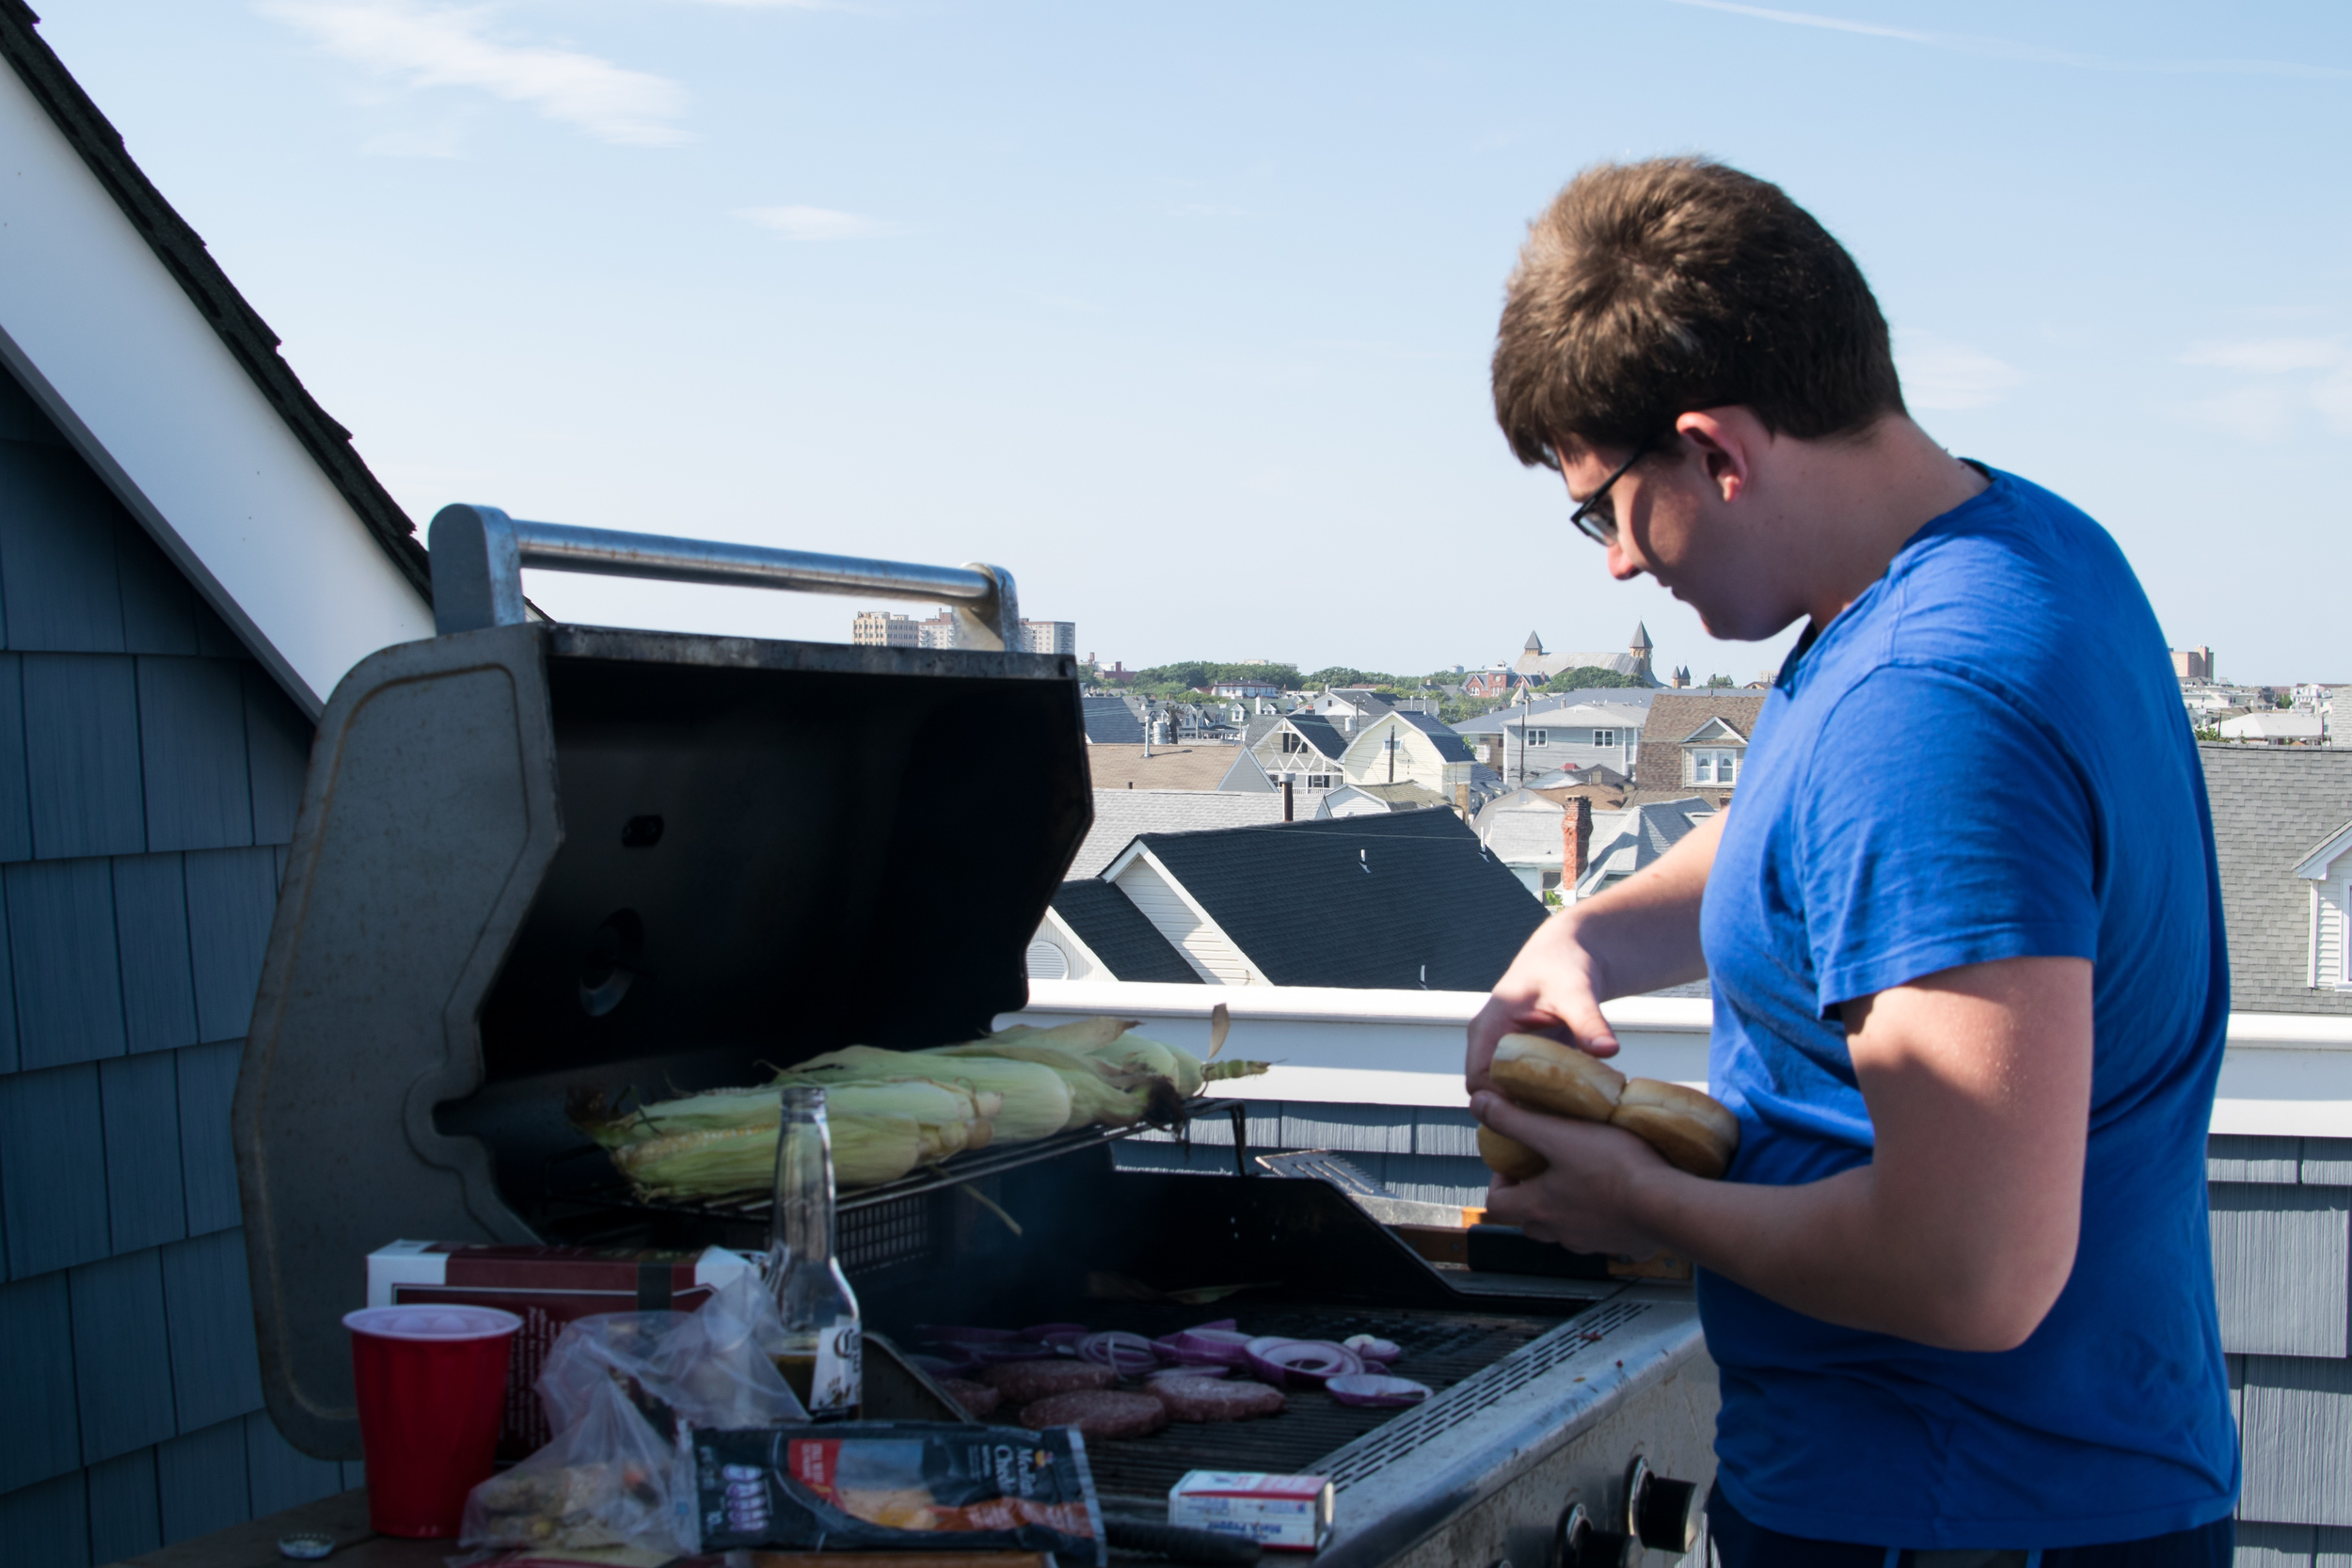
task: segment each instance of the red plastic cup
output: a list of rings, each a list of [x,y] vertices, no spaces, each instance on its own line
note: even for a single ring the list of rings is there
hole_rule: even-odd
[[[382,1534],[417,1539],[458,1536],[468,1493],[491,1474],[503,1413],[513,1336],[522,1323],[514,1313],[460,1304],[373,1307],[349,1313],[342,1321],[352,1332],[358,1414],[364,1449],[372,1528]]]

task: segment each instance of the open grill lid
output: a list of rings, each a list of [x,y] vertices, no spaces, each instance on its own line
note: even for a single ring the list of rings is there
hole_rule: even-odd
[[[848,647],[525,623],[518,569],[529,564],[958,602],[970,640],[1001,646],[1017,621],[1010,577],[992,567],[950,571],[513,522],[487,509],[448,508],[432,529],[439,637],[374,654],[339,684],[319,727],[238,1084],[234,1131],[266,1402],[282,1433],[307,1452],[358,1457],[344,1312],[363,1304],[365,1254],[394,1238],[519,1243],[537,1239],[501,1190],[501,1168],[561,1137],[564,1088],[626,1081],[634,1068],[698,1088],[853,1042],[912,1047],[971,1037],[1026,1001],[1024,952],[1090,820],[1084,737],[1073,659],[998,651]],[[473,1136],[488,1123],[467,1109],[501,1100],[529,1107],[511,1138]]]

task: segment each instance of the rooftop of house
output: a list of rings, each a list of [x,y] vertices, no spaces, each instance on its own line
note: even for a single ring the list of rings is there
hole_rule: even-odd
[[[1374,803],[1391,812],[1422,810],[1449,803],[1440,793],[1422,784],[1408,780],[1389,784],[1346,784],[1331,790],[1319,804],[1316,816],[1327,816],[1345,811],[1352,804]]]
[[[1053,910],[1120,982],[1201,983],[1200,974],[1125,895],[1108,884],[1089,876],[1062,882],[1052,902]]]
[[[1253,744],[1275,727],[1286,724],[1310,745],[1315,753],[1335,766],[1347,749],[1349,739],[1328,717],[1301,710],[1271,721],[1266,732],[1252,732],[1249,742]]]
[[[1683,789],[1681,743],[1713,720],[1723,720],[1751,743],[1755,738],[1756,721],[1769,693],[1719,689],[1660,692],[1650,705],[1641,734],[1642,750],[1636,761],[1635,784],[1645,792]]]
[[[1613,813],[1596,813],[1586,874],[1579,888],[1588,892],[1610,880],[1648,866],[1694,829],[1694,815],[1702,819],[1716,809],[1708,800],[1692,795],[1673,800],[1648,802]]]
[[[1441,759],[1447,762],[1470,762],[1474,760],[1474,753],[1457,732],[1432,715],[1400,711],[1395,715],[1399,721],[1418,730],[1429,737],[1436,747]]]
[[[2209,742],[2199,745],[2213,820],[2231,967],[2233,1010],[2352,1015],[2352,994],[2308,987],[2311,926],[2310,886],[2293,875],[2296,865],[2352,819],[2352,751],[2321,748],[2237,746]]]
[[[1088,696],[1082,698],[1082,720],[1090,747],[1140,745],[1145,738],[1140,719],[1125,698],[1115,696]]]
[[[1594,688],[1540,696],[1524,705],[1514,704],[1463,721],[1452,726],[1460,735],[1501,733],[1507,724],[1515,730],[1520,721],[1565,722],[1552,716],[1571,708],[1594,706],[1625,710],[1612,716],[1612,721],[1640,729],[1655,698],[1662,694],[1639,689]]]
[[[1093,877],[1141,833],[1181,832],[1276,823],[1282,819],[1279,792],[1222,791],[1211,787],[1115,788],[1101,786],[1099,780],[1093,794],[1093,821],[1066,875],[1074,878]],[[1215,748],[1229,765],[1232,760],[1232,748]],[[1104,749],[1092,748],[1089,756]]]
[[[1141,842],[1272,984],[1481,990],[1492,988],[1546,910],[1452,812],[1431,810],[1325,819],[1216,832],[1147,835]]]

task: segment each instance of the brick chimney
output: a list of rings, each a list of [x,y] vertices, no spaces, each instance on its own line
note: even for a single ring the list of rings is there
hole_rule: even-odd
[[[1563,816],[1564,893],[1572,897],[1574,888],[1588,869],[1592,826],[1592,807],[1590,798],[1579,796],[1572,800]]]

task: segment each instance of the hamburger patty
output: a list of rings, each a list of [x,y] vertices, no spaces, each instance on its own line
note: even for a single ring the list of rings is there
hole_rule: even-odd
[[[1165,1407],[1172,1420],[1197,1422],[1246,1419],[1280,1414],[1287,1402],[1279,1390],[1260,1383],[1177,1377],[1162,1379],[1149,1386],[1149,1393]]]
[[[1060,1359],[1002,1363],[983,1370],[978,1380],[1000,1392],[1006,1405],[1022,1406],[1052,1396],[1085,1390],[1109,1389],[1116,1378],[1110,1369],[1081,1361]]]
[[[1103,1390],[1088,1390],[1056,1395],[1024,1406],[1020,1412],[1021,1425],[1035,1431],[1057,1426],[1074,1426],[1089,1440],[1140,1437],[1159,1430],[1168,1422],[1168,1412],[1162,1401],[1150,1395]]]

